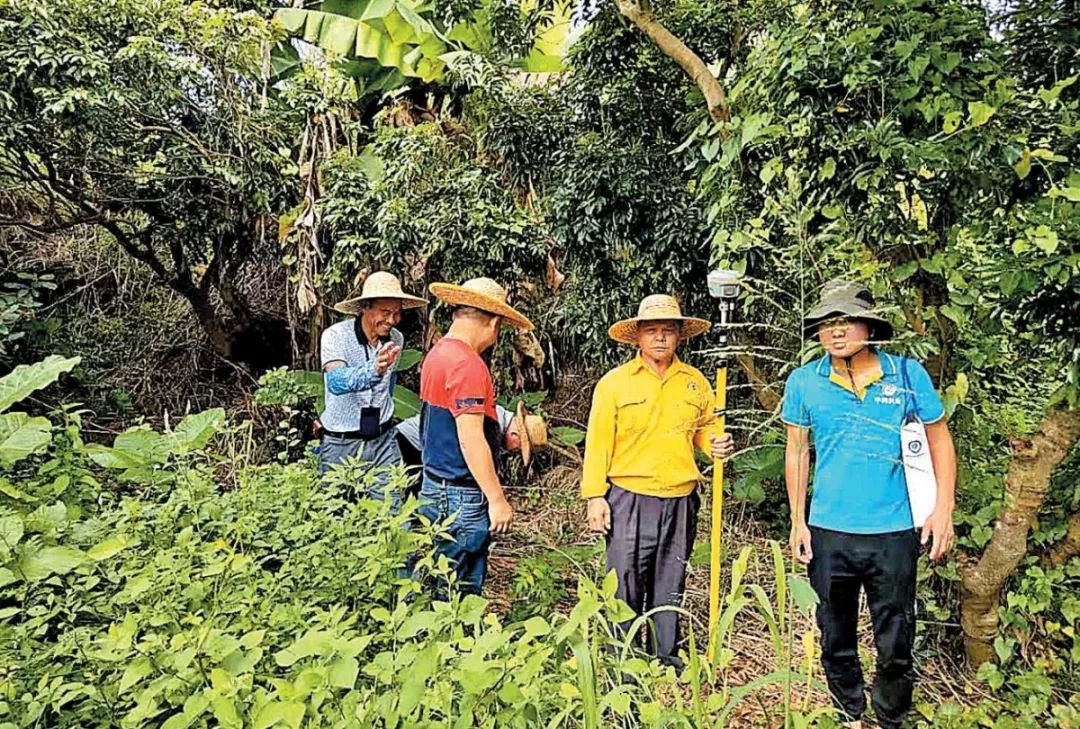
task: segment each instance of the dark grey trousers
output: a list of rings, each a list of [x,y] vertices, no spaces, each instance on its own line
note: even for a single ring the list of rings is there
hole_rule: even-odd
[[[612,485],[607,497],[611,510],[611,528],[607,540],[607,571],[615,570],[618,580],[618,597],[623,600],[639,615],[661,606],[681,606],[685,587],[686,568],[694,543],[700,498],[696,492],[684,497],[667,498],[639,495]],[[681,666],[677,651],[680,637],[678,614],[673,611],[661,611],[653,615],[647,628],[646,648],[666,663]],[[628,622],[623,629],[631,627]]]

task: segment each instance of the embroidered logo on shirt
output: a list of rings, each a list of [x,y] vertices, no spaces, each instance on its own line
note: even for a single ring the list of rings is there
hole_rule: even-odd
[[[899,390],[895,384],[887,383],[881,386],[880,391],[882,393],[874,398],[874,402],[879,404],[894,405],[902,405],[902,400],[898,396]]]
[[[458,398],[454,400],[456,409],[463,409],[476,406],[483,406],[485,402],[485,398]]]

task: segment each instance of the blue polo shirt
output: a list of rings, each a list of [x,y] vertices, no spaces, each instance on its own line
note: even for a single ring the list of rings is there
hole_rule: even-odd
[[[925,368],[915,360],[877,350],[881,365],[881,377],[868,385],[861,398],[832,373],[828,355],[795,369],[786,381],[781,418],[785,423],[810,430],[816,461],[813,477],[809,525],[853,534],[876,534],[911,529],[913,525],[901,456],[900,431],[905,412],[914,411],[925,424],[936,421],[945,416],[944,407]],[[911,388],[905,387],[905,371]]]

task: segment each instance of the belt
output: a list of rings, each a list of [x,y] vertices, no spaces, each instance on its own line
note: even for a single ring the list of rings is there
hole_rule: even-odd
[[[424,469],[424,477],[442,485],[463,488],[468,488],[479,489],[479,485],[474,479],[470,477],[462,479],[451,479],[439,476],[426,469]]]
[[[380,424],[377,434],[364,436],[359,430],[342,432],[323,429],[323,434],[344,439],[355,440],[371,440],[380,437],[396,426],[390,421]]]

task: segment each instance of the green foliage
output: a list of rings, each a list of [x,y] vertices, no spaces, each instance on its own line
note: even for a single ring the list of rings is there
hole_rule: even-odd
[[[44,449],[50,443],[52,423],[45,417],[27,415],[22,412],[5,412],[13,405],[26,398],[34,392],[54,383],[62,374],[69,371],[79,362],[79,358],[65,358],[54,355],[32,365],[21,365],[0,379],[0,465],[8,467]]]
[[[199,450],[222,423],[219,411],[190,415],[169,434],[137,429],[121,435],[108,451],[159,464],[166,475],[136,472],[124,477],[144,490],[106,493],[92,514],[81,516],[60,500],[28,510],[20,501],[0,507],[0,615],[0,685],[7,700],[0,705],[0,717],[12,726],[271,726],[440,725],[450,720],[485,726],[600,726],[610,722],[649,723],[691,712],[677,691],[674,673],[619,643],[615,625],[633,615],[616,599],[613,573],[599,585],[582,576],[573,610],[503,624],[477,596],[436,603],[399,569],[419,549],[416,577],[447,572],[446,560],[434,561],[429,547],[437,525],[412,524],[414,501],[400,515],[391,515],[388,502],[354,501],[357,473],[345,467],[319,479],[310,463],[251,467],[233,463],[239,487],[223,492],[214,485],[213,457]],[[720,722],[759,686],[791,679],[786,669],[744,688],[728,691],[691,645],[694,686],[717,693],[717,698],[696,697],[693,711],[700,720]],[[750,557],[741,555],[727,613],[732,619],[752,593],[763,615],[779,616],[782,637],[787,602],[782,591],[776,608],[756,587],[741,581]],[[801,584],[776,563],[778,586]],[[809,727],[815,715],[784,712]],[[391,488],[405,488],[400,470],[391,477]]]
[[[27,333],[33,330],[32,320],[37,309],[41,307],[41,299],[45,293],[56,288],[53,274],[36,275],[22,271],[11,280],[0,285],[0,359],[10,359],[12,346],[26,337]],[[39,327],[45,322],[38,322]]]
[[[264,240],[261,227],[291,193],[293,185],[281,172],[300,121],[293,110],[264,95],[263,49],[280,37],[271,23],[254,12],[235,10],[212,3],[66,0],[44,3],[15,0],[0,5],[0,104],[5,122],[0,127],[0,187],[15,194],[10,222],[25,234],[47,233],[85,224],[97,226],[113,238],[122,251],[150,269],[157,281],[185,297],[220,353],[230,355],[231,340],[211,301],[213,296],[242,321],[251,313],[237,276]]]
[[[324,398],[325,394],[323,373],[316,371],[292,370],[285,368],[274,368],[259,378],[259,389],[255,395],[255,402],[260,405],[281,407],[305,413],[311,416],[318,416],[325,407]],[[394,417],[403,420],[419,413],[420,401],[416,392],[398,383],[395,387],[394,398],[395,409]],[[409,371],[417,366],[422,356],[418,350],[404,349],[401,354],[397,368],[398,372]]]
[[[404,85],[407,79],[415,78],[427,83],[444,81],[447,63],[455,50],[465,49],[503,60],[531,73],[560,71],[570,23],[567,4],[560,3],[553,7],[545,2],[516,6],[490,2],[419,3],[403,0],[332,0],[301,8],[278,9],[274,16],[291,36],[320,47],[335,59],[358,59],[340,66],[365,92],[373,93]],[[292,46],[279,46],[276,52],[281,69],[291,68],[297,61]]]

